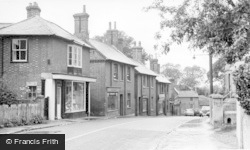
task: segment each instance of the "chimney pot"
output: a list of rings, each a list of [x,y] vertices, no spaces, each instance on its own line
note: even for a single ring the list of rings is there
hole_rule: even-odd
[[[111,22],[109,22],[109,30],[111,30]]]
[[[86,7],[87,6],[83,5],[83,13],[86,13]]]

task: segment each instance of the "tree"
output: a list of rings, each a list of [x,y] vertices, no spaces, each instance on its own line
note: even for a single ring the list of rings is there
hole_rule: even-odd
[[[162,47],[164,52],[168,52],[170,50],[169,46],[173,43],[177,43],[179,44],[185,41],[190,42],[190,46],[193,48],[204,49],[210,53],[214,55],[219,55],[225,59],[227,63],[233,63],[238,60],[240,60],[250,51],[248,42],[249,38],[249,32],[250,24],[249,26],[250,14],[250,0],[237,0],[237,2],[233,2],[233,0],[184,0],[182,4],[178,7],[174,6],[167,6],[168,2],[163,0],[156,0],[153,4],[146,9],[149,10],[157,10],[160,12],[161,22],[161,31],[155,36],[159,39],[161,39],[166,29],[171,29],[170,41],[164,43]]]
[[[176,84],[177,82],[178,84],[178,82],[182,76],[181,68],[179,67],[182,67],[178,64],[166,63],[168,64],[166,64],[162,66],[163,70],[161,73],[170,78],[174,79]]]
[[[193,89],[202,81],[206,71],[204,71],[206,70],[198,66],[193,65],[195,66],[189,67],[189,66],[184,68],[183,75],[182,80],[181,78],[180,85],[182,86],[184,85],[189,87]]]
[[[223,82],[224,77],[225,73],[225,67],[227,63],[226,64],[226,59],[222,58],[220,58],[212,65],[213,67],[213,79],[214,81],[218,81]],[[208,71],[207,76],[209,80],[210,77],[210,71]]]
[[[120,46],[116,45],[117,48],[121,51],[127,56],[131,58],[132,58],[133,53],[132,52],[132,46],[134,45],[134,41],[135,42],[133,37],[127,35],[124,31],[119,31],[118,29],[118,43],[116,44],[120,44]],[[108,44],[107,37],[107,33],[106,33],[102,36],[94,36],[94,39],[104,43]],[[149,59],[149,55],[146,53],[144,49],[143,48],[142,55],[142,62],[144,63]]]

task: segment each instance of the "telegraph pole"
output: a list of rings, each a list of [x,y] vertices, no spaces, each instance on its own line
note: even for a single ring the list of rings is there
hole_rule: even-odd
[[[210,75],[210,94],[213,94],[213,73],[212,60],[212,52],[210,52],[209,55],[209,61]]]

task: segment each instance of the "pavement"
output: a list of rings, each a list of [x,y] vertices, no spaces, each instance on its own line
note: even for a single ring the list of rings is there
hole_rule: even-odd
[[[54,120],[52,121],[48,120],[44,121],[45,122],[41,124],[29,125],[25,126],[9,127],[0,128],[0,134],[18,134],[18,133],[30,131],[35,130],[49,128],[60,126],[64,126],[72,124],[81,123],[86,122],[91,120],[95,120],[110,119],[106,117],[84,117],[86,118],[69,119]]]

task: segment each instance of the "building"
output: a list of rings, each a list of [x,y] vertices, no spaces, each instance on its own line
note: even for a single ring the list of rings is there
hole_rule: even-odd
[[[156,81],[156,86],[155,90],[156,96],[156,115],[162,115],[162,114],[166,115],[170,115],[171,110],[170,101],[170,89],[171,83],[167,77],[166,77],[162,74],[160,74],[160,64],[158,63],[158,59],[151,59],[150,62],[150,69],[156,73],[157,74]]]
[[[91,44],[93,47],[90,52],[90,75],[97,78],[97,82],[91,86],[91,111],[93,115],[102,116],[107,116],[111,117],[116,116],[121,116],[125,115],[134,114],[134,109],[135,104],[134,95],[134,69],[136,65],[134,62],[117,49],[116,44],[118,40],[117,31],[115,25],[115,29],[111,29],[111,22],[107,34],[108,38],[107,44],[100,42],[96,40],[89,39],[88,26],[88,20],[89,16],[86,12],[86,9],[84,5],[83,12],[74,15],[75,21],[75,35]]]
[[[185,115],[185,110],[188,109],[199,110],[199,106],[198,102],[199,98],[197,92],[193,91],[178,91],[176,88],[175,91],[177,93],[177,97],[175,99],[174,114],[177,115]]]
[[[0,29],[0,35],[1,39],[0,44],[0,77],[6,84],[11,89],[17,94],[19,99],[27,99],[31,100],[35,98],[39,95],[43,95],[49,98],[49,120],[86,116],[89,110],[90,83],[97,80],[94,78],[90,77],[90,45],[71,34],[57,25],[40,17],[41,10],[37,3],[35,2],[27,7],[27,19]]]
[[[142,62],[142,53],[143,47],[142,49],[141,44],[140,41],[138,46],[136,46],[136,42],[132,49],[132,53],[133,59],[137,66],[136,68],[135,66],[135,84],[134,82],[135,88],[135,114],[138,115],[150,115],[148,116],[156,115],[156,76],[158,75],[151,70],[146,67]]]

